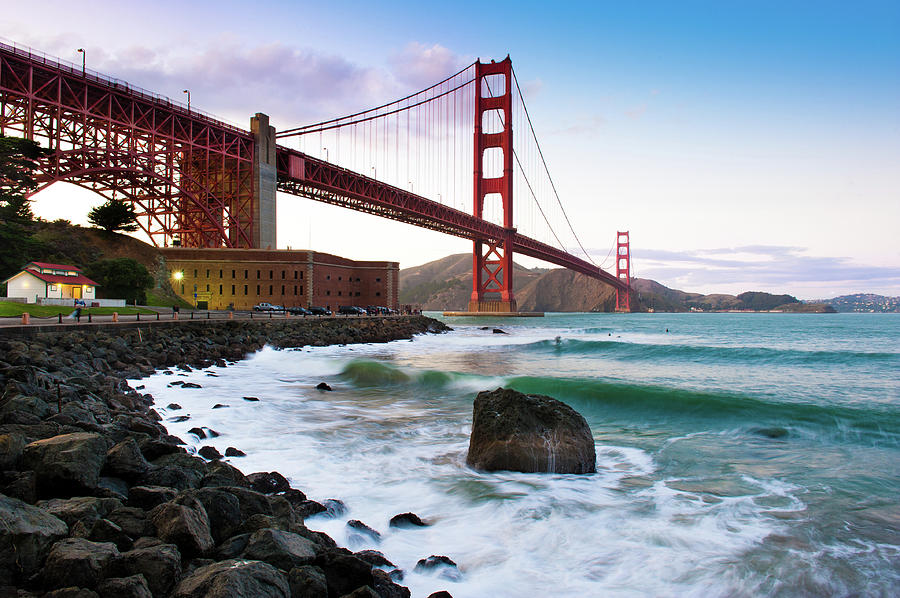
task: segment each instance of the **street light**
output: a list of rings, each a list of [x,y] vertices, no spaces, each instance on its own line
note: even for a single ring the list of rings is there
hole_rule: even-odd
[[[182,280],[184,275],[182,271],[175,271],[173,274],[173,278],[176,280]]]
[[[373,178],[377,180],[377,168],[374,166],[371,167],[371,168],[374,174],[373,173]]]
[[[184,91],[183,89],[183,93],[187,94],[187,109],[189,113],[191,109],[191,107],[190,109],[191,101],[191,93],[189,90],[185,89]]]
[[[85,77],[86,75],[86,54],[85,49],[81,48],[77,48],[77,52],[82,54],[82,76]]]
[[[321,148],[324,150],[326,158],[326,162],[329,161],[328,155],[329,156],[328,152],[328,148],[326,147]]]

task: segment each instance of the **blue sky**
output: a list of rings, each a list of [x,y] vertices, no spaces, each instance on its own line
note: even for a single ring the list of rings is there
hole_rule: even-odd
[[[76,62],[75,47],[88,48],[88,66],[178,99],[190,87],[194,105],[245,127],[254,111],[268,112],[279,129],[368,108],[428,85],[479,57],[484,60],[511,55],[554,178],[582,239],[602,260],[618,230],[631,229],[636,273],[684,290],[704,292],[774,291],[810,298],[862,291],[900,295],[900,29],[900,2],[638,2],[515,3],[295,2],[86,2],[48,2],[39,19],[25,2],[5,7],[0,36]],[[279,246],[306,247],[359,258],[398,260],[405,267],[471,248],[467,242],[294,198],[279,198]],[[77,222],[97,199],[60,184],[39,197],[36,213],[59,214],[63,204]],[[373,247],[367,233],[378,230],[381,240]]]

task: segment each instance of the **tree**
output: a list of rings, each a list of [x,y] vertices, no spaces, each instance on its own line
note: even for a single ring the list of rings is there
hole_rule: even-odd
[[[119,200],[111,199],[105,203],[90,210],[88,214],[88,221],[92,224],[107,231],[109,233],[119,230],[126,232],[132,232],[138,230],[135,211],[132,205]]]
[[[85,275],[97,282],[100,286],[98,293],[98,298],[109,298],[124,299],[129,302],[146,303],[146,290],[153,287],[155,280],[144,265],[131,258],[117,258],[93,262],[85,268]]]
[[[38,166],[38,160],[50,152],[34,141],[21,138],[0,135],[0,280],[10,276],[30,260],[40,247],[40,243],[33,239],[31,227],[34,217],[31,211],[27,193],[38,186],[32,174]]]

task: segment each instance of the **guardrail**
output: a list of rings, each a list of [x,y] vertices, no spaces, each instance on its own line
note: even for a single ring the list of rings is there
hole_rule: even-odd
[[[70,325],[74,326],[86,324],[137,322],[213,320],[221,321],[234,320],[266,320],[313,319],[336,318],[340,319],[390,317],[410,314],[349,314],[315,315],[309,314],[295,315],[285,311],[267,311],[263,312],[245,311],[200,311],[193,310],[185,312],[175,311],[167,313],[156,312],[152,313],[120,314],[116,312],[109,314],[94,314],[90,312],[77,315],[64,316],[60,314],[53,316],[37,316],[24,312],[19,316],[0,316],[0,327],[9,326]]]

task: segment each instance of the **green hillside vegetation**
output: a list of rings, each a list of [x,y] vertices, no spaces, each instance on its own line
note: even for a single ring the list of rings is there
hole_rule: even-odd
[[[774,295],[762,292],[745,292],[736,296],[743,304],[745,309],[761,311],[771,310],[786,304],[799,303],[801,302],[794,297],[789,295]]]

